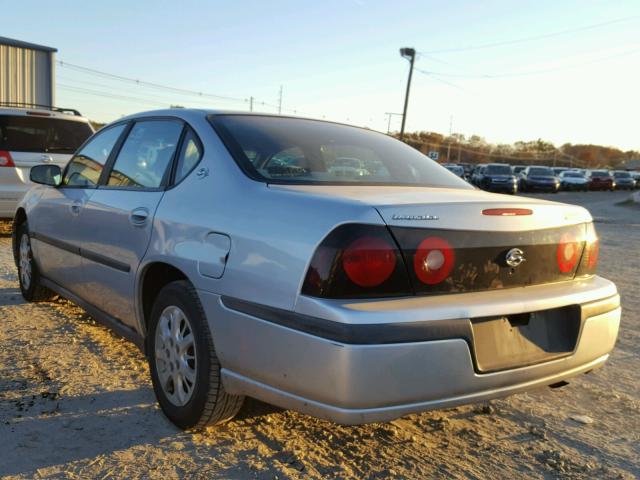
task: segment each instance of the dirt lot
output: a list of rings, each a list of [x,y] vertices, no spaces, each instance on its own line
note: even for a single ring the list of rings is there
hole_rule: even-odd
[[[640,289],[640,207],[615,205],[629,195],[624,193],[554,194],[551,199],[585,205],[593,212],[602,241],[599,273],[615,281],[622,294],[624,312],[618,344],[606,368],[578,378],[562,389],[545,388],[493,402],[410,416],[387,424],[345,428],[250,400],[238,419],[198,435],[179,432],[163,416],[156,405],[143,355],[135,348],[92,321],[81,309],[63,301],[41,305],[25,304],[19,292],[7,237],[0,239],[0,476],[12,478],[405,478],[434,477],[473,478],[640,478]]]

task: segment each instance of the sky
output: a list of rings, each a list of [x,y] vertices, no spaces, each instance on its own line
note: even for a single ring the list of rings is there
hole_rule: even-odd
[[[57,48],[57,105],[79,109],[86,117],[106,123],[123,115],[173,105],[249,111],[252,96],[254,111],[277,112],[282,86],[282,113],[330,119],[387,132],[389,118],[385,113],[402,113],[409,63],[399,55],[399,47],[414,47],[419,53],[415,63],[405,130],[476,134],[495,144],[540,138],[556,143],[591,143],[640,150],[640,135],[637,119],[640,105],[640,0],[594,1],[590,0],[378,1],[362,0],[286,1],[111,1],[107,2],[0,0],[4,36]],[[400,115],[391,115],[391,131],[400,129]],[[148,83],[174,88],[158,88]]]

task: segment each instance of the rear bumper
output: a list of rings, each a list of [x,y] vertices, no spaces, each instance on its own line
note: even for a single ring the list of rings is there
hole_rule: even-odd
[[[26,193],[34,184],[26,183],[4,184],[0,183],[0,218],[13,218],[18,205]]]
[[[355,424],[389,420],[411,413],[500,397],[539,386],[551,384],[600,366],[605,362],[616,341],[620,317],[619,298],[612,282],[596,277],[588,281],[470,294],[452,295],[429,299],[419,298],[332,304],[316,301],[302,302],[300,324],[306,324],[310,313],[319,314],[330,322],[347,325],[346,332],[355,331],[360,327],[380,333],[387,327],[397,334],[392,326],[401,324],[405,327],[414,323],[417,329],[436,339],[402,341],[401,336],[392,343],[383,343],[384,338],[345,339],[358,343],[339,341],[324,332],[314,334],[297,329],[295,324],[285,325],[273,318],[265,319],[230,308],[215,294],[199,292],[208,316],[217,352],[223,367],[222,376],[228,392],[248,395],[277,405],[343,424]],[[534,365],[491,373],[478,373],[468,340],[456,335],[456,323],[465,324],[472,318],[490,315],[502,315],[575,304],[582,305],[582,327],[575,351],[569,356]]]

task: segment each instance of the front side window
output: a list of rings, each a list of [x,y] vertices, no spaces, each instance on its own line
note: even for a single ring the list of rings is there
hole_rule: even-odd
[[[114,146],[126,127],[126,124],[120,124],[100,131],[72,158],[67,167],[64,175],[62,184],[67,186],[82,187],[91,187],[97,185],[104,166]]]
[[[172,161],[183,126],[182,122],[167,120],[147,120],[136,122],[126,139],[116,159],[109,177],[107,185],[115,187],[140,188],[159,188],[166,179],[168,168]]]
[[[424,186],[471,189],[469,184],[415,149],[386,135],[360,128],[320,121],[271,116],[247,115],[215,115],[210,117],[210,121],[243,171],[253,179],[270,183],[301,184],[348,184]]]

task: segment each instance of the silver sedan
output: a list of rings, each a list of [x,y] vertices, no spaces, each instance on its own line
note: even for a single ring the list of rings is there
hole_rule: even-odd
[[[589,212],[577,206],[481,192],[416,150],[388,136],[363,129],[307,119],[198,110],[176,109],[143,113],[118,120],[99,131],[81,147],[63,171],[53,164],[32,168],[31,179],[41,184],[30,191],[19,205],[14,222],[13,248],[23,296],[30,301],[44,301],[57,293],[77,303],[95,317],[137,344],[148,356],[154,389],[163,411],[179,428],[199,428],[231,419],[247,396],[345,424],[385,421],[414,412],[476,402],[558,382],[604,365],[615,343],[621,314],[616,285],[596,275],[598,241]],[[339,175],[345,158],[358,160],[359,175]]]

